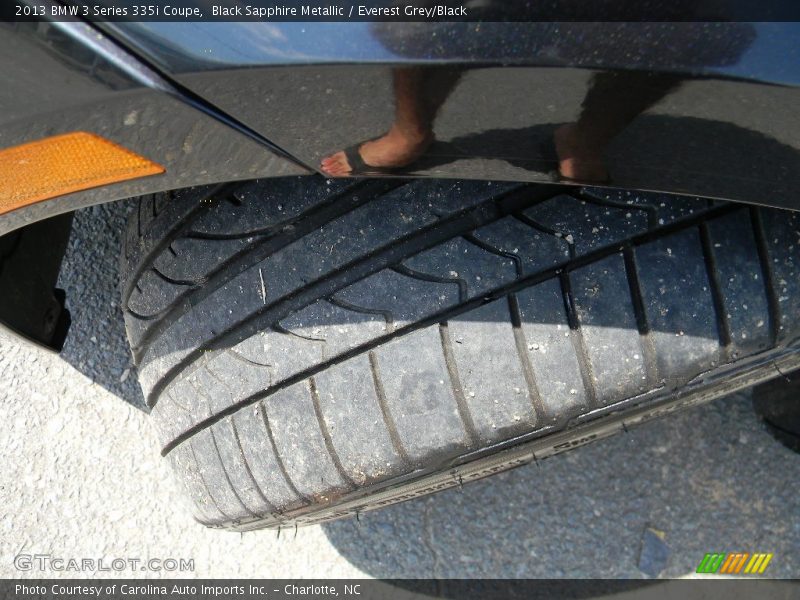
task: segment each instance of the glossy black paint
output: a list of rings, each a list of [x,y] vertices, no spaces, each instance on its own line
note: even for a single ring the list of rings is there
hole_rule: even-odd
[[[799,22],[754,23],[721,22],[617,23],[488,22],[478,23],[391,23],[337,22],[321,23],[285,22],[258,23],[242,22],[187,22],[183,23],[137,22],[96,24],[130,45],[140,48],[159,68],[174,74],[247,67],[324,64],[389,64],[418,65],[451,64],[484,65],[489,64],[669,71],[688,75],[732,77],[787,84],[800,84]],[[749,42],[747,52],[737,51],[733,41],[744,38]],[[714,57],[709,50],[698,50],[698,45],[714,47]],[[695,45],[687,53],[686,41]]]
[[[91,27],[78,24],[0,23],[0,70],[3,74],[3,85],[0,89],[0,148],[6,148],[60,133],[86,131],[100,135],[164,166],[166,173],[64,196],[0,215],[0,235],[32,222],[84,206],[147,193],[227,180],[303,173],[303,169],[292,162],[278,156],[268,148],[183,98],[170,84],[129,56],[121,53],[107,38]]]
[[[305,164],[320,169],[320,160],[346,147],[380,136],[393,125],[398,98],[393,84],[398,70],[415,70],[426,83],[420,89],[435,89],[439,79],[446,90],[421,93],[444,95],[431,128],[437,139],[420,158],[389,175],[535,181],[564,180],[552,136],[561,125],[585,121],[588,102],[600,140],[584,144],[599,146],[607,180],[579,178],[580,182],[605,183],[618,187],[700,195],[798,209],[800,180],[800,26],[796,23],[705,23],[267,23],[107,24],[108,28],[164,72],[215,106],[238,119]],[[596,82],[620,79],[616,89]],[[655,94],[630,89],[656,88]]]

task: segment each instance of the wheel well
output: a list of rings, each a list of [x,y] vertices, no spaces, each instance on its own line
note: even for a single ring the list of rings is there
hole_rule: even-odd
[[[70,324],[69,312],[64,308],[65,292],[56,288],[59,273],[66,250],[72,225],[73,213],[66,213],[22,227],[0,238],[0,323],[12,331],[28,339],[55,350],[61,350]]]

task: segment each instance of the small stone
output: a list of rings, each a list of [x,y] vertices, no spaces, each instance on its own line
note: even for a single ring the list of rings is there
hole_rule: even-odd
[[[665,540],[665,532],[650,527],[646,527],[643,532],[638,563],[638,567],[641,572],[650,577],[656,578],[663,572],[667,565],[670,555],[670,549]]]

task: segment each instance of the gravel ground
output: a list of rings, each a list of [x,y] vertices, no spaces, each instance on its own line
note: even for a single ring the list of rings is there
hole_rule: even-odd
[[[692,573],[705,552],[756,551],[776,553],[768,572],[775,577],[800,577],[800,499],[794,483],[800,480],[800,458],[773,441],[752,413],[748,394],[739,394],[541,463],[464,487],[363,516],[360,523],[349,521],[302,529],[277,538],[274,532],[255,532],[242,535],[206,530],[190,519],[152,435],[127,349],[117,298],[117,257],[126,204],[84,210],[78,214],[60,285],[67,290],[74,325],[62,356],[0,338],[0,419],[6,431],[0,439],[0,577],[43,576],[15,570],[12,557],[20,553],[82,558],[152,557],[194,559],[193,577],[292,577],[612,577],[679,576]],[[122,576],[160,576],[156,573],[123,571]]]

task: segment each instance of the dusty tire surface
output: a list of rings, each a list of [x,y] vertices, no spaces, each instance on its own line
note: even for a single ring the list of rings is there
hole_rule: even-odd
[[[686,197],[570,187],[483,182],[376,180],[329,181],[312,176],[196,188],[144,197],[131,217],[122,256],[123,298],[129,339],[164,451],[192,501],[197,519],[210,526],[240,529],[302,525],[343,517],[454,486],[579,446],[632,425],[767,379],[800,364],[796,346],[800,308],[800,217],[795,213]]]

